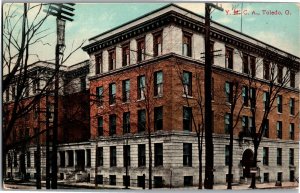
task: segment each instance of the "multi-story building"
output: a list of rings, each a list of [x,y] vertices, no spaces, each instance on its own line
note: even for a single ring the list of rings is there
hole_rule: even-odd
[[[53,120],[54,114],[53,96],[54,86],[54,78],[53,78],[55,66],[53,63],[41,62],[37,62],[27,67],[28,73],[26,77],[25,86],[17,83],[19,75],[18,73],[8,88],[4,93],[3,99],[4,103],[3,129],[6,129],[8,124],[12,121],[11,115],[13,111],[17,89],[22,90],[22,94],[20,96],[19,105],[27,111],[23,116],[18,109],[17,116],[20,116],[16,120],[8,140],[5,140],[6,148],[10,150],[7,156],[7,164],[6,171],[7,177],[13,176],[16,177],[21,175],[25,177],[24,172],[29,178],[33,178],[36,172],[37,146],[37,136],[39,136],[39,142],[41,146],[41,154],[42,176],[45,177],[46,159],[46,149],[47,131],[49,131],[50,147],[51,145]],[[89,61],[84,61],[71,66],[61,66],[59,74],[59,88],[58,143],[76,143],[86,141],[90,138],[89,123],[89,94],[87,78],[89,67]],[[47,108],[49,111],[49,115],[47,119],[46,117]],[[48,127],[46,119],[48,120]]]
[[[130,186],[148,186],[149,174],[149,151],[151,146],[152,166],[152,176],[154,187],[175,186],[198,186],[199,153],[198,142],[199,131],[203,128],[204,70],[204,40],[205,30],[203,17],[175,5],[171,4],[89,39],[89,44],[82,49],[90,55],[88,81],[89,95],[88,104],[89,115],[82,120],[89,120],[90,139],[79,143],[60,143],[59,148],[59,175],[61,179],[78,180],[86,179],[103,185],[122,186],[129,177]],[[214,184],[225,184],[228,171],[229,139],[228,135],[230,111],[234,96],[234,87],[239,83],[237,89],[240,94],[235,108],[234,119],[237,124],[234,129],[233,182],[244,182],[250,175],[254,150],[251,138],[247,135],[253,126],[250,98],[255,94],[247,91],[256,88],[256,124],[258,128],[264,113],[264,106],[268,104],[266,100],[271,97],[267,93],[274,78],[276,86],[282,85],[270,112],[265,132],[258,150],[258,169],[256,174],[258,182],[285,181],[293,180],[298,175],[299,145],[299,71],[300,59],[279,49],[212,21],[211,26],[211,50],[216,52],[218,56],[213,57],[212,92],[213,124],[207,127],[213,130],[214,158]],[[69,76],[76,83],[82,82],[75,69]],[[205,146],[203,141],[202,167],[204,172],[205,160]],[[66,136],[73,134],[73,126],[65,129],[70,131]],[[80,125],[74,124],[81,131],[85,130]]]
[[[148,131],[151,130],[152,164],[152,172],[154,187],[167,186],[189,186],[198,184],[198,159],[197,126],[203,124],[197,103],[200,95],[204,97],[204,22],[204,18],[175,5],[169,5],[89,39],[90,44],[83,48],[89,55],[91,62],[89,78],[91,98],[90,112],[91,140],[98,148],[97,159],[92,159],[92,166],[97,162],[97,177],[100,183],[123,186],[127,167],[131,186],[139,186],[148,182],[149,156]],[[208,126],[213,130],[214,158],[214,183],[225,183],[228,170],[228,148],[229,142],[228,129],[230,108],[233,95],[233,83],[239,81],[244,91],[236,106],[237,110],[243,107],[234,132],[233,177],[234,182],[239,182],[249,177],[253,156],[253,146],[250,138],[239,139],[252,126],[252,121],[248,93],[244,89],[250,89],[247,82],[251,76],[257,90],[256,121],[257,126],[264,113],[263,106],[266,97],[263,90],[268,91],[272,73],[271,66],[275,66],[279,85],[283,75],[288,71],[288,81],[280,92],[280,111],[272,110],[268,117],[268,128],[258,150],[258,168],[257,175],[260,182],[283,180],[293,180],[298,174],[298,119],[299,71],[299,57],[289,61],[291,55],[279,49],[212,21],[211,28],[211,51],[217,51],[218,56],[213,57],[213,125]],[[204,172],[205,161],[203,152],[202,160]],[[195,126],[192,120],[192,115],[195,119]],[[97,155],[94,148],[92,154]]]

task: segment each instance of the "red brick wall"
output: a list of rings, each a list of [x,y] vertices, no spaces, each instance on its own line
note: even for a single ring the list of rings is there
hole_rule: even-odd
[[[145,74],[149,82],[145,85],[150,87],[150,95],[146,94],[146,98],[150,107],[151,121],[150,126],[153,131],[153,108],[157,106],[163,106],[163,130],[171,130],[182,131],[182,125],[183,105],[187,106],[186,98],[183,95],[183,89],[179,73],[183,70],[193,72],[193,98],[188,99],[189,106],[193,107],[193,112],[196,119],[196,124],[201,123],[200,109],[197,103],[199,89],[197,89],[197,79],[200,85],[204,104],[204,66],[200,64],[172,57],[164,60],[154,62],[150,65],[139,67],[135,67],[106,75],[96,79],[91,80],[90,84],[91,100],[90,110],[91,120],[91,138],[97,137],[97,116],[104,116],[104,135],[109,136],[109,114],[117,114],[117,135],[122,135],[122,120],[123,112],[130,111],[131,130],[132,134],[137,132],[137,111],[144,108],[145,102],[137,101],[137,76]],[[289,139],[289,122],[295,122],[295,140],[298,140],[298,130],[299,121],[298,117],[299,109],[298,93],[285,89],[282,94],[283,98],[283,114],[277,114],[276,101],[274,103],[274,109],[269,116],[269,134],[270,138],[276,139],[276,124],[277,120],[282,120],[283,124],[282,133],[284,139]],[[224,90],[225,81],[230,81],[239,80],[241,85],[238,89],[241,89],[242,83],[247,81],[240,75],[234,74],[223,70],[213,69],[214,87],[214,98],[213,102],[214,120],[214,132],[220,134],[224,133],[224,114],[230,111],[228,104],[225,103],[225,94]],[[159,70],[163,70],[163,97],[159,98],[153,97],[153,73]],[[122,80],[130,79],[130,103],[125,104],[121,101],[122,97]],[[116,104],[111,107],[108,103],[108,87],[111,82],[116,82],[117,91],[116,94],[117,100]],[[98,86],[104,86],[104,103],[102,107],[96,104],[94,96]],[[263,112],[263,103],[262,94],[261,90],[257,100],[257,124],[261,124],[261,119]],[[295,97],[295,116],[290,116],[288,102],[290,97]],[[242,127],[241,117],[234,132],[237,136]],[[252,116],[249,108],[244,108],[240,115]],[[241,97],[237,104],[235,114],[237,115],[242,104]],[[199,74],[199,80],[195,77]]]

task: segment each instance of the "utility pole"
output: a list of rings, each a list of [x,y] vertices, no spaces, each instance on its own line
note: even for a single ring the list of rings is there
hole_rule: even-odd
[[[38,108],[38,127],[36,129],[36,136],[37,134],[36,138],[37,150],[36,171],[37,175],[36,176],[36,187],[37,189],[41,189],[41,156],[40,139],[40,134],[41,126],[40,121],[41,123],[40,116],[40,112],[39,114],[40,108],[40,101],[39,99]]]
[[[50,150],[50,133],[49,120],[50,114],[49,97],[49,93],[47,89],[46,94],[46,189],[50,189],[51,185],[50,167],[50,154],[49,156]]]
[[[68,3],[64,4],[50,4],[49,10],[46,10],[47,14],[53,15],[53,16],[57,17],[56,21],[57,25],[57,42],[55,50],[55,80],[54,103],[54,113],[52,145],[52,168],[51,175],[52,173],[51,184],[51,188],[53,189],[57,189],[57,173],[58,169],[57,164],[57,156],[58,134],[58,115],[59,81],[59,69],[61,60],[63,56],[63,54],[65,47],[65,24],[66,20],[70,21],[74,20],[70,18],[75,15],[73,14],[74,8],[70,7],[76,5],[73,3]]]
[[[205,3],[205,146],[206,144],[205,153],[205,161],[206,159],[205,166],[205,171],[204,188],[207,189],[213,189],[214,179],[213,173],[214,159],[214,149],[213,144],[212,131],[210,126],[212,125],[212,118],[211,113],[212,115],[211,92],[211,87],[212,69],[211,64],[212,66],[211,58],[213,54],[213,50],[210,49],[210,15],[211,7],[218,9],[223,11],[223,9],[211,3]]]

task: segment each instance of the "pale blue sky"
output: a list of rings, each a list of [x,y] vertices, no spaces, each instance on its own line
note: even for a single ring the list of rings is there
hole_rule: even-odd
[[[247,10],[248,15],[243,15],[243,33],[291,53],[300,57],[299,44],[300,46],[300,12],[299,14],[300,5],[293,3],[243,3],[243,10]],[[67,47],[66,52],[67,54],[71,47],[77,45],[84,39],[88,39],[112,28],[134,19],[156,9],[166,5],[165,3],[97,3],[81,4],[79,3],[75,5],[75,14],[73,22],[68,22],[66,28],[66,41]],[[233,13],[232,8],[241,9],[241,3],[223,3],[224,12],[216,11],[212,12],[212,19],[219,23],[239,31],[241,30],[241,15],[226,15],[230,12]],[[38,51],[42,59],[48,55],[54,54],[55,34],[55,20],[53,17],[45,24],[53,33],[47,38],[52,46],[45,46],[34,49]],[[178,5],[204,16],[204,3],[178,3]],[[67,64],[73,64],[89,58],[88,55],[80,49],[71,57]],[[283,15],[263,15],[263,10],[280,11]],[[291,15],[286,15],[285,10],[288,10]],[[253,11],[262,15],[252,15]]]

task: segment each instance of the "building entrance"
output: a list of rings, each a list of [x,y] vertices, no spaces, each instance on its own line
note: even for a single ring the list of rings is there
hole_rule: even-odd
[[[245,178],[249,178],[251,177],[250,168],[252,167],[253,161],[253,151],[250,149],[248,149],[244,151],[241,163],[243,168],[243,177]]]

